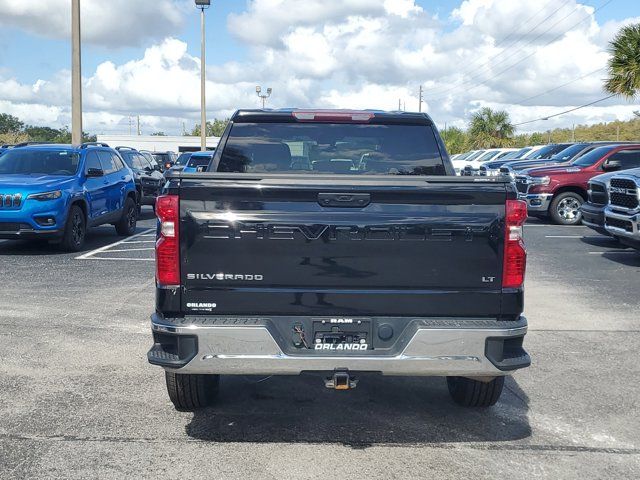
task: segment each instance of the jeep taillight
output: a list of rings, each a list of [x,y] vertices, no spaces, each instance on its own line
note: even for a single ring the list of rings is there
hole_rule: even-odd
[[[179,243],[179,197],[176,195],[163,195],[156,198],[156,213],[159,224],[159,232],[155,250],[156,252],[156,280],[158,286],[167,287],[180,286]]]
[[[505,243],[503,265],[502,288],[519,288],[523,285],[524,281],[526,266],[526,251],[523,239],[523,225],[527,217],[527,206],[524,201],[516,200],[507,200],[506,204],[505,227]]]

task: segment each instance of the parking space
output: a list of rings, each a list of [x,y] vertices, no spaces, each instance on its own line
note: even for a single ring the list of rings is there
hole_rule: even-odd
[[[90,477],[125,478],[156,474],[171,478],[403,478],[637,478],[640,467],[640,407],[636,398],[640,367],[633,356],[640,348],[639,254],[583,227],[559,227],[532,219],[525,228],[529,253],[525,311],[531,326],[525,341],[534,363],[507,381],[507,390],[495,408],[469,411],[451,403],[443,379],[362,377],[357,389],[348,393],[325,390],[319,376],[257,378],[247,377],[223,378],[221,398],[216,406],[194,414],[176,412],[167,398],[158,368],[147,365],[146,352],[151,343],[147,319],[153,308],[153,214],[146,211],[135,236],[123,239],[109,226],[92,231],[85,252],[71,255],[43,245],[0,242],[0,262],[4,283],[0,306],[4,314],[0,331],[0,478]]]
[[[95,249],[76,257],[76,260],[89,260],[126,261],[154,261],[155,227],[143,230],[130,237]]]

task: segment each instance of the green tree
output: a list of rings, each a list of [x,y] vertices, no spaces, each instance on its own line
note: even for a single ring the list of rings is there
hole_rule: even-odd
[[[31,141],[50,142],[54,142],[57,137],[62,133],[61,130],[56,129],[49,127],[44,127],[34,126],[28,125],[24,130],[27,135]]]
[[[54,143],[71,144],[72,140],[72,136],[70,130],[65,126],[59,130],[60,133],[53,140]],[[82,142],[97,142],[97,136],[86,133],[88,132],[83,132],[82,137],[83,135]]]
[[[207,122],[206,135],[211,136],[220,137],[223,133],[230,119],[220,120],[216,119],[212,122]],[[200,124],[196,124],[194,128],[191,133],[191,135],[196,136],[200,136],[201,132]]]
[[[476,148],[487,148],[506,147],[512,144],[515,128],[511,122],[507,111],[495,111],[487,107],[485,107],[472,115],[469,130],[471,147]]]
[[[24,127],[24,123],[14,116],[9,114],[2,113],[0,116],[0,134],[14,134],[18,133],[22,131]]]
[[[640,92],[640,24],[633,24],[622,27],[621,29],[610,43],[609,50],[611,56],[608,61],[608,78],[606,79],[604,87],[609,93],[631,99],[637,96]]]
[[[530,135],[528,143],[528,145],[541,145],[546,143],[546,140],[544,134],[539,132],[534,132],[534,133]]]
[[[467,146],[468,140],[467,135],[462,129],[455,127],[448,127],[440,132],[441,135],[445,143],[447,150],[449,154],[454,154],[461,153],[467,150]]]

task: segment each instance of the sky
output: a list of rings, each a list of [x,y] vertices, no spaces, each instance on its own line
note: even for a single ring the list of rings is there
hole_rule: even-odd
[[[546,117],[605,97],[602,85],[606,72],[608,43],[622,25],[640,22],[640,1],[634,0],[310,0],[214,0],[206,13],[208,118],[227,118],[238,108],[259,108],[255,85],[274,88],[267,107],[336,108],[397,110],[399,106],[417,112],[419,86],[424,87],[424,108],[438,125],[465,127],[473,113],[484,106],[506,110],[515,124]],[[93,133],[129,133],[131,117],[140,116],[142,133],[180,134],[199,121],[200,91],[200,17],[193,0],[82,0],[84,130]],[[71,0],[42,1],[0,0],[0,113],[11,113],[29,124],[59,128],[70,124],[70,40]],[[640,105],[617,97],[571,113],[522,125],[517,132],[543,131],[550,128],[630,119]]]

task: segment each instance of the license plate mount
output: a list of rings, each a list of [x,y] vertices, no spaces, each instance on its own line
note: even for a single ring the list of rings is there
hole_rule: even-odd
[[[362,351],[371,349],[371,321],[367,319],[353,319],[332,318],[326,319],[313,320],[313,348],[316,350],[331,351]]]

